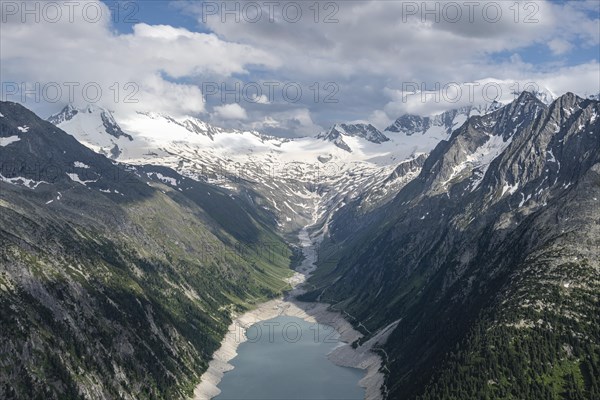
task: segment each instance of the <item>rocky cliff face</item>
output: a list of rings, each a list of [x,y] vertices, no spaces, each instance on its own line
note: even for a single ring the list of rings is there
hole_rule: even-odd
[[[411,114],[404,114],[398,118],[389,126],[385,130],[389,134],[400,133],[408,136],[417,135],[425,135],[434,130],[444,131],[448,136],[465,121],[468,117],[479,115],[484,115],[500,108],[503,105],[495,101],[479,105],[467,106],[449,110],[442,113],[431,116],[422,116]]]
[[[400,321],[385,347],[389,367],[388,386],[391,398],[503,398],[514,386],[518,397],[577,392],[585,398],[595,393],[597,385],[588,378],[599,364],[600,339],[596,314],[599,289],[598,224],[600,217],[600,103],[567,93],[548,106],[524,92],[516,101],[484,116],[471,117],[445,141],[441,142],[425,161],[419,176],[405,186],[391,203],[360,218],[358,232],[349,232],[341,227],[350,222],[342,211],[330,225],[331,236],[325,241],[334,244],[337,255],[328,257],[330,263],[312,282],[316,287],[311,297],[330,302],[352,315],[356,324],[371,334],[395,321]],[[542,353],[543,357],[502,358],[502,354],[511,354],[510,340],[520,343],[528,351]],[[510,368],[523,368],[537,384],[531,385]],[[477,359],[491,352],[496,362],[481,364]],[[492,352],[481,344],[485,340],[497,346]],[[466,376],[452,387],[452,378],[461,374]],[[553,348],[555,343],[570,349],[567,353]],[[491,384],[485,373],[495,376]],[[550,360],[550,370],[541,364]],[[573,283],[577,276],[586,280]],[[584,351],[592,351],[591,359]]]

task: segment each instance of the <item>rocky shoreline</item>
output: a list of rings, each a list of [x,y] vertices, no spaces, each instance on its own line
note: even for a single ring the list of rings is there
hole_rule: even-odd
[[[221,343],[221,347],[215,352],[207,370],[201,377],[201,383],[195,388],[193,400],[210,400],[221,392],[217,387],[226,372],[232,370],[233,366],[229,363],[237,354],[237,349],[239,345],[247,340],[245,333],[246,329],[256,323],[280,316],[288,316],[300,318],[311,323],[318,323],[331,326],[340,334],[340,339],[344,344],[334,349],[327,357],[334,363],[340,366],[357,368],[366,370],[366,375],[359,381],[359,385],[365,389],[365,399],[370,400],[376,400],[383,399],[382,390],[384,386],[384,375],[380,371],[382,361],[378,354],[370,350],[384,342],[390,329],[386,329],[356,349],[349,344],[363,336],[360,332],[356,331],[348,321],[338,312],[328,310],[329,305],[324,303],[310,303],[300,302],[295,299],[298,294],[302,293],[302,284],[310,275],[314,269],[314,258],[307,256],[313,245],[305,227],[299,236],[305,258],[299,269],[289,281],[294,288],[285,298],[276,299],[260,304],[257,308],[235,318],[229,327],[228,332]]]

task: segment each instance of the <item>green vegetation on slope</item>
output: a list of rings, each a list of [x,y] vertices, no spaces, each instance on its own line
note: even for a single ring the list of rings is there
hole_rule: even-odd
[[[1,103],[0,132],[4,135],[21,135],[19,141],[0,149],[1,172],[5,178],[22,177],[44,182],[33,189],[22,183],[0,181],[0,399],[70,399],[87,398],[160,399],[186,398],[191,394],[231,322],[231,315],[280,294],[289,286],[284,280],[292,274],[289,266],[293,256],[291,249],[277,233],[271,217],[224,190],[176,175],[182,187],[172,187],[152,178],[146,173],[150,167],[137,168],[117,166],[76,142],[73,138],[15,103]],[[72,180],[66,172],[94,177],[84,185]],[[55,179],[40,177],[50,166],[57,172]],[[28,132],[23,135],[16,127],[28,125]],[[72,167],[78,163],[87,165],[86,171]],[[163,167],[163,174],[177,174]]]
[[[555,248],[527,260],[521,271],[514,277],[512,289],[500,296],[496,304],[485,311],[466,337],[450,354],[419,400],[445,399],[540,399],[547,400],[570,399],[582,400],[600,398],[600,316],[600,305],[597,294],[600,290],[600,276],[587,259],[581,257],[581,248],[578,254]]]

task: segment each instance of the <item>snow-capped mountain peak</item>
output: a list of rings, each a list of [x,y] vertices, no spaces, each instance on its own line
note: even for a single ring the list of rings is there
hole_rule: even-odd
[[[334,143],[338,147],[348,152],[352,152],[352,150],[348,144],[344,141],[344,137],[354,137],[361,138],[373,143],[380,144],[390,140],[384,134],[372,125],[363,123],[349,124],[341,123],[343,124],[336,124],[328,130],[317,135],[316,138],[326,140]]]
[[[408,136],[416,134],[429,134],[434,130],[438,135],[442,130],[449,136],[452,131],[460,127],[469,117],[479,115],[485,115],[513,102],[524,94],[535,98],[545,105],[549,105],[558,97],[547,88],[539,88],[535,90],[514,91],[506,99],[481,102],[450,109],[441,113],[429,115],[403,114],[387,127],[384,132],[396,133],[400,133]]]
[[[137,114],[154,120],[162,120],[182,127],[193,134],[202,135],[214,140],[214,136],[224,130],[213,126],[206,122],[195,117],[188,116],[181,118],[175,118],[169,115],[152,112],[137,112]]]
[[[546,88],[540,88],[537,90],[527,90],[520,92],[514,92],[515,96],[519,96],[523,94],[523,93],[527,93],[533,96],[546,105],[550,105],[558,98],[553,92]]]
[[[80,111],[71,104],[68,104],[59,112],[50,116],[47,120],[53,124],[58,125],[64,122],[72,119]]]
[[[430,116],[422,116],[411,114],[405,114],[399,117],[395,122],[385,129],[385,132],[400,133],[408,136],[418,134],[426,134],[432,130],[445,132],[448,136],[454,129],[456,129],[470,117],[477,115],[484,115],[500,108],[503,104],[493,100],[493,102],[466,106],[450,110]]]
[[[315,137],[329,140],[334,139],[342,135],[350,137],[360,137],[374,143],[380,143],[390,140],[385,135],[371,124],[362,123],[350,124],[343,123],[339,124],[336,124],[327,131],[320,133]]]
[[[107,109],[91,104],[81,108],[68,104],[59,112],[46,119],[53,124],[68,132],[88,147],[113,159],[119,156],[126,142],[133,142],[134,138],[123,130],[114,117],[112,112]]]
[[[71,104],[67,104],[60,112],[50,116],[47,120],[53,124],[58,126],[73,120],[78,114],[81,116],[86,115],[88,116],[82,118],[95,119],[99,119],[106,133],[116,138],[124,137],[132,141],[132,137],[124,132],[123,131],[115,119],[111,111],[93,104],[89,104],[83,108],[76,108]]]

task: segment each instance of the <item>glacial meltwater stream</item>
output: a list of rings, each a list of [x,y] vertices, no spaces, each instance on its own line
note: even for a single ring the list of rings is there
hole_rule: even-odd
[[[263,321],[251,326],[246,333],[248,340],[239,346],[237,356],[230,361],[234,369],[225,374],[218,386],[221,391],[215,400],[265,400],[269,399],[286,400],[313,399],[342,400],[365,399],[365,390],[358,385],[359,380],[365,375],[365,371],[356,369],[337,366],[327,359],[327,354],[340,344],[338,333],[331,326],[308,322],[296,317],[279,316],[271,320]]]

